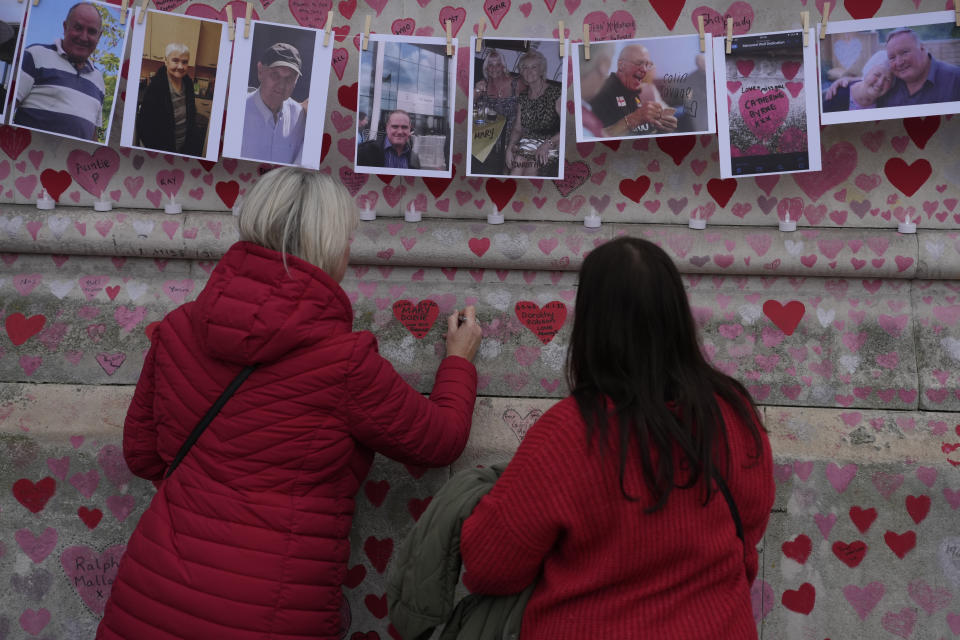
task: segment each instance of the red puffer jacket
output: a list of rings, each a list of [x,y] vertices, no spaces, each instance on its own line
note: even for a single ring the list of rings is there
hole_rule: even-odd
[[[460,454],[468,438],[476,389],[476,371],[471,363],[457,356],[443,359],[429,400],[407,385],[377,351],[375,338],[368,332],[352,332],[352,307],[342,288],[317,267],[287,256],[288,274],[278,253],[247,242],[235,243],[219,263],[198,299],[171,312],[156,330],[125,423],[123,445],[128,467],[140,477],[159,481],[186,437],[226,386],[246,364],[261,363],[229,401],[169,479],[162,484],[130,539],[96,637],[104,639],[290,640],[341,637],[341,585],[346,572],[355,494],[368,472],[375,450],[407,464],[438,466],[449,464]]]

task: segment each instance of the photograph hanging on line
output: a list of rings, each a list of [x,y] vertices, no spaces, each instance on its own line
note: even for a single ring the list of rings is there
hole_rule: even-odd
[[[469,76],[468,140],[469,148],[467,174],[473,176],[507,176],[537,179],[563,179],[566,113],[565,105],[567,70],[566,58],[560,56],[560,41],[553,39],[503,39],[483,38],[481,52],[476,53],[476,38],[472,36],[470,48],[473,58]]]
[[[11,124],[29,129],[102,145],[109,140],[118,82],[128,30],[121,20],[121,8],[96,1],[78,3],[74,0],[46,0],[38,4],[29,3],[22,41],[24,45],[14,89]]]
[[[814,34],[810,30],[810,45],[804,46],[802,31],[793,31],[740,36],[732,38],[731,53],[727,54],[724,46],[719,40],[714,48],[715,82],[718,89],[717,112],[721,178],[813,171],[821,170],[821,158]]]
[[[223,22],[152,10],[148,10],[142,23],[134,18],[127,87],[120,144],[126,146],[215,161],[218,157],[229,70],[231,43],[227,35],[227,25]]]
[[[26,2],[2,2],[0,6],[0,123],[5,122],[9,100],[9,92],[15,71],[15,58],[19,48],[20,37],[27,8],[30,4]]]
[[[960,30],[953,11],[938,12],[846,21],[828,22],[824,39],[820,41],[820,71],[819,75],[822,109],[822,121],[824,125],[885,119],[960,113]]]
[[[322,38],[315,29],[256,21],[252,21],[249,38],[235,38],[223,152],[224,156],[281,165],[294,165],[315,169],[319,168],[322,145],[304,142],[322,139],[333,46],[322,47]],[[242,17],[236,26],[239,33],[244,29],[245,21]]]
[[[414,37],[373,34],[369,39],[367,50],[360,51],[356,129],[355,172],[386,175],[409,175],[427,177],[450,177],[452,173],[453,135],[455,101],[456,43],[454,39],[453,55],[448,55],[446,38]]]
[[[714,106],[712,36],[705,36],[705,53],[701,53],[699,35],[690,35],[598,42],[590,44],[590,60],[586,60],[584,44],[578,43],[570,45],[573,69],[576,138],[578,142],[672,135],[711,133],[716,131]]]

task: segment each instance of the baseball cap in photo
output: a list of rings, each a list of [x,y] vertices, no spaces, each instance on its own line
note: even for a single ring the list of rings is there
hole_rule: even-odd
[[[294,70],[301,76],[301,57],[299,51],[293,46],[289,44],[280,42],[282,43],[276,43],[266,49],[261,59],[261,64],[268,67],[273,67],[284,66]]]

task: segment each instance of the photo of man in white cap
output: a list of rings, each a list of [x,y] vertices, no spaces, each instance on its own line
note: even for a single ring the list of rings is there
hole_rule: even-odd
[[[294,45],[278,42],[263,50],[256,66],[258,88],[247,95],[242,142],[242,157],[251,159],[286,164],[297,164],[301,162],[307,112],[303,105],[290,98],[302,74],[300,53]]]

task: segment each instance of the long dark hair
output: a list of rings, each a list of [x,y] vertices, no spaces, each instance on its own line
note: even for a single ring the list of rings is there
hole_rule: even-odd
[[[609,438],[610,418],[615,417],[619,433],[620,487],[626,499],[638,500],[627,492],[623,477],[629,446],[638,446],[644,481],[655,501],[646,511],[662,509],[674,487],[691,488],[702,480],[705,504],[712,494],[711,481],[717,465],[725,461],[727,475],[730,468],[726,430],[717,398],[725,400],[751,431],[758,459],[762,450],[761,423],[754,403],[741,383],[710,366],[701,352],[694,321],[679,272],[668,255],[656,245],[640,238],[622,237],[599,246],[586,257],[580,271],[573,329],[567,357],[567,381],[587,426],[588,440],[598,440],[602,452]],[[690,466],[690,475],[678,485],[673,453],[675,446],[682,452],[682,466]],[[655,463],[650,450],[658,452]]]

